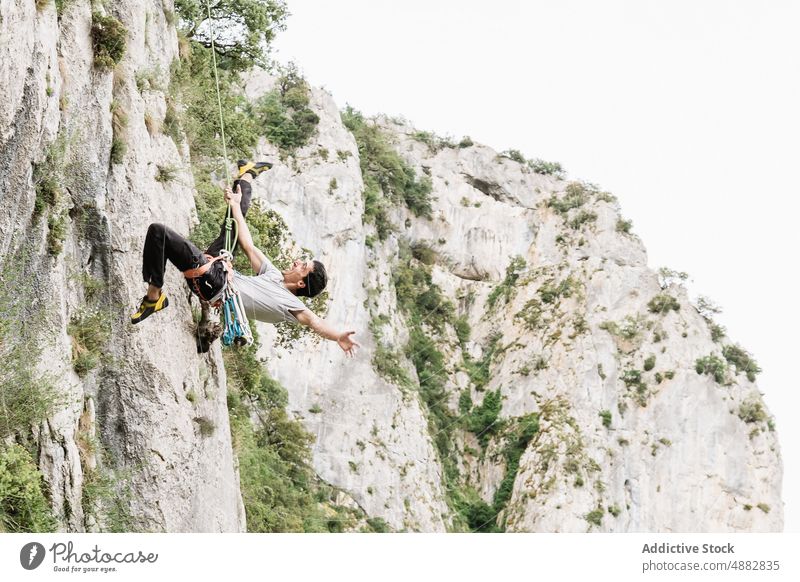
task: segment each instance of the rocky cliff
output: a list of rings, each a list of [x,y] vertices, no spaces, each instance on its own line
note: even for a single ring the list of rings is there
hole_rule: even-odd
[[[307,104],[318,120],[308,140],[289,152],[262,135],[254,155],[277,163],[254,187],[254,197],[283,219],[292,238],[327,264],[330,279],[323,315],[338,328],[355,329],[363,348],[355,360],[346,360],[337,345],[302,334],[287,342],[285,328],[259,324],[260,356],[270,375],[288,389],[288,410],[315,437],[311,449],[314,471],[365,517],[381,520],[397,531],[781,531],[781,461],[775,427],[755,383],[758,366],[715,322],[707,306],[692,305],[677,273],[654,271],[614,196],[589,183],[564,179],[558,167],[471,142],[442,139],[395,118],[365,119],[352,109],[340,111],[326,91],[311,89]],[[4,423],[3,439],[25,445],[43,476],[44,490],[58,527],[65,530],[242,531],[246,520],[229,420],[225,362],[218,342],[206,356],[196,354],[193,313],[180,274],[169,267],[170,309],[133,328],[127,313],[141,296],[140,252],[148,223],[158,220],[188,234],[196,219],[191,150],[183,137],[167,130],[172,102],[168,81],[173,61],[181,57],[171,5],[116,1],[112,14],[126,27],[126,51],[113,68],[98,66],[87,2],[0,4],[0,190],[6,212],[0,215],[0,256],[10,325],[1,329],[6,366],[3,391],[12,399],[26,383],[53,385],[54,412],[26,432],[24,420]],[[254,104],[275,89],[275,79],[257,71],[246,76],[245,95]]]

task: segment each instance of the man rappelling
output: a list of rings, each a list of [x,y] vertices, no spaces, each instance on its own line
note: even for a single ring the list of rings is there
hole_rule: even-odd
[[[223,307],[226,318],[235,316],[238,310],[234,308],[228,313],[228,302],[223,303],[223,297],[235,295],[236,302],[230,303],[245,311],[239,315],[248,335],[247,318],[269,323],[290,322],[307,326],[323,338],[337,342],[346,355],[352,357],[359,344],[352,339],[353,331],[338,331],[307,308],[297,297],[314,297],[323,291],[327,283],[327,274],[324,265],[318,260],[305,261],[295,260],[289,269],[279,271],[264,253],[254,245],[245,217],[251,203],[252,180],[272,166],[266,162],[251,162],[240,160],[238,179],[225,192],[225,198],[229,205],[229,214],[237,227],[238,237],[229,250],[225,248],[230,240],[230,222],[224,220],[219,237],[203,253],[190,241],[165,225],[153,223],[149,226],[144,244],[142,273],[148,289],[131,321],[134,325],[170,305],[167,296],[162,290],[166,261],[170,260],[186,277],[193,292],[203,301]],[[244,252],[257,276],[246,276],[232,269],[231,260],[237,245]]]

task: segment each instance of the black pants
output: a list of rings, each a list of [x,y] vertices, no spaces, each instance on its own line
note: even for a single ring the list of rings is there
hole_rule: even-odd
[[[207,262],[205,255],[217,256],[224,247],[226,231],[224,218],[218,238],[208,248],[205,254],[193,243],[166,225],[154,223],[149,226],[144,245],[142,274],[144,282],[155,285],[159,288],[163,287],[163,280],[167,260],[171,261],[181,272],[201,266]],[[242,195],[241,208],[245,216],[251,204],[251,186],[248,182],[238,180],[234,182],[233,189],[240,185]]]

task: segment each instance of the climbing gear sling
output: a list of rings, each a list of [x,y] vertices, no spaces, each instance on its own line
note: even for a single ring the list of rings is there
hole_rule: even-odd
[[[213,257],[206,255],[207,262],[199,267],[184,272],[185,277],[190,280],[193,290],[203,300],[222,311],[224,323],[222,337],[222,345],[229,346],[234,343],[238,345],[249,345],[253,343],[253,337],[240,295],[235,286],[233,277],[232,254],[238,240],[238,226],[232,216],[232,208],[229,203],[225,221],[225,245],[219,256]],[[228,168],[226,143],[216,56],[214,21],[211,14],[210,1],[206,0],[206,4],[210,23],[211,50],[217,98],[222,146],[227,183],[230,183],[230,174]],[[235,224],[237,232],[232,233]]]

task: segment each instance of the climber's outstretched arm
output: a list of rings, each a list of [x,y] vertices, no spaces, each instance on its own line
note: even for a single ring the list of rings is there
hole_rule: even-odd
[[[254,244],[241,207],[241,191],[238,187],[235,193],[228,187],[225,192],[225,199],[232,207],[232,215],[237,224],[238,230],[238,244],[247,257],[254,271],[259,274],[262,265],[266,257]]]
[[[324,320],[309,310],[303,310],[301,311],[293,311],[291,312],[300,323],[309,327],[316,333],[322,337],[332,341],[336,341],[348,357],[355,357],[355,348],[361,346],[351,338],[355,331],[350,331],[340,332],[331,326]]]

